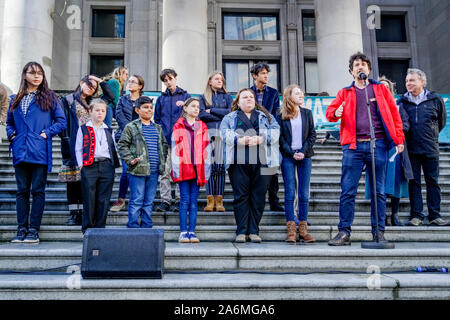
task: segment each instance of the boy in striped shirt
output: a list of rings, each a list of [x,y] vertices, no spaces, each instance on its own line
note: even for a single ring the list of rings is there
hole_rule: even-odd
[[[127,171],[129,175],[130,195],[128,210],[128,220],[127,227],[132,228],[151,228],[153,224],[151,219],[153,202],[156,195],[159,175],[164,173],[166,159],[167,157],[167,143],[162,130],[161,126],[152,121],[154,109],[153,104],[153,100],[147,96],[142,96],[136,101],[135,110],[140,117],[126,125],[118,143],[119,154],[128,166]]]

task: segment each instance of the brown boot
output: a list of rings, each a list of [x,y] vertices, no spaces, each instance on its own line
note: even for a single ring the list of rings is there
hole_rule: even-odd
[[[298,228],[299,226],[299,235],[300,241],[303,241],[307,243],[311,243],[316,241],[313,236],[307,233],[307,221],[299,221]]]
[[[289,243],[294,244],[296,243],[296,228],[295,221],[288,221],[287,224],[287,236],[285,241]]]
[[[208,195],[207,198],[207,204],[204,209],[205,212],[212,212],[214,209],[214,196],[210,195]]]
[[[217,195],[215,199],[216,207],[216,211],[220,212],[224,212],[226,211],[224,206],[223,205],[223,196],[219,195],[218,196]]]

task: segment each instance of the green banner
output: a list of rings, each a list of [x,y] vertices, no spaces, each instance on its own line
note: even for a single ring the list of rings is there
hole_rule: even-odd
[[[340,122],[328,122],[325,115],[327,106],[333,101],[335,97],[322,97],[306,96],[305,99],[305,107],[311,109],[314,117],[314,121],[316,126],[316,131],[340,131]],[[439,142],[450,143],[450,120],[448,120],[446,126],[441,132],[439,136]],[[450,119],[450,94],[441,94],[441,98],[442,97],[446,106],[447,115],[447,119]],[[144,94],[154,98],[154,104],[157,98],[162,93],[158,92],[146,92]],[[200,96],[197,94],[192,94],[192,96]],[[282,99],[280,96],[280,104],[282,103]],[[400,96],[396,96],[396,99],[400,98]]]

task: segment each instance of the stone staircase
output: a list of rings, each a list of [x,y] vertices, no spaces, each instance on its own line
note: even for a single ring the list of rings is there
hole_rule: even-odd
[[[16,231],[15,193],[16,185],[7,142],[0,142],[0,299],[252,299],[448,299],[450,295],[450,275],[442,273],[414,273],[415,266],[436,267],[450,267],[450,227],[386,227],[386,238],[397,245],[393,250],[370,250],[361,248],[359,241],[370,240],[370,201],[364,198],[365,178],[361,178],[356,203],[356,213],[352,233],[352,246],[331,248],[326,244],[337,232],[340,180],[341,152],[338,144],[331,139],[324,145],[316,144],[311,184],[309,221],[313,224],[308,230],[317,238],[318,243],[289,245],[284,242],[286,231],[284,213],[269,211],[268,204],[261,222],[262,244],[234,244],[235,224],[232,208],[232,190],[227,176],[224,203],[227,211],[223,213],[201,211],[206,203],[205,189],[201,189],[196,233],[202,242],[198,244],[177,244],[179,232],[178,213],[153,213],[154,228],[164,228],[166,244],[164,277],[160,280],[143,279],[139,280],[82,280],[76,272],[81,262],[82,238],[80,227],[65,226],[68,215],[65,185],[56,179],[60,164],[59,139],[54,140],[54,170],[48,177],[46,204],[40,235],[41,243],[37,245],[9,244]],[[442,212],[445,219],[450,219],[450,147],[441,146],[440,179],[442,194]],[[127,220],[127,211],[109,214],[107,228],[123,228]],[[409,207],[408,199],[402,199],[400,209],[400,220],[407,220]],[[116,172],[112,203],[116,200],[121,167]],[[280,173],[280,199],[283,204],[284,190]],[[156,204],[161,202],[157,194]]]

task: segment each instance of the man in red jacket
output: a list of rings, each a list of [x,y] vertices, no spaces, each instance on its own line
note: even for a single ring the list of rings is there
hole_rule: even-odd
[[[336,98],[327,108],[326,116],[329,121],[334,122],[341,120],[340,136],[343,153],[342,164],[341,191],[339,211],[340,221],[338,227],[339,233],[327,243],[332,246],[350,245],[350,239],[351,227],[354,217],[355,198],[359,181],[365,164],[370,180],[370,185],[372,189],[372,171],[370,145],[370,136],[369,116],[371,117],[375,136],[375,150],[376,198],[378,211],[379,241],[384,241],[386,196],[384,191],[385,183],[385,169],[387,158],[387,151],[391,146],[396,145],[399,153],[403,151],[404,136],[402,128],[402,121],[392,95],[385,86],[367,77],[371,70],[371,63],[368,57],[362,53],[358,52],[349,58],[349,71],[355,80],[349,87],[344,88],[339,91]],[[375,241],[376,225],[374,204],[375,198],[372,190],[372,194],[371,216],[372,234]],[[366,85],[370,106],[370,116],[367,106],[365,89]]]

